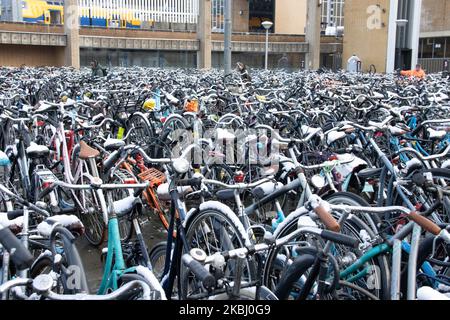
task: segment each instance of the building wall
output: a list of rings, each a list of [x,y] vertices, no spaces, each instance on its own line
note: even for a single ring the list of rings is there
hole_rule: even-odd
[[[422,0],[421,23],[421,37],[429,37],[446,36],[450,36],[450,0]]]
[[[2,44],[0,51],[0,66],[9,66],[18,67],[22,65],[31,66],[62,66],[64,63],[64,47],[38,46],[22,45]]]
[[[275,33],[284,34],[305,34],[306,18],[306,6],[307,0],[277,0],[275,6]]]
[[[379,0],[375,3],[379,5],[384,12],[380,11],[381,22],[378,27],[369,29],[368,22],[372,15],[367,13],[368,7],[374,4],[374,0],[346,0],[344,12],[345,18],[345,22],[344,26],[345,30],[343,44],[343,66],[345,69],[348,59],[355,53],[362,61],[362,71],[368,71],[371,64],[374,64],[378,72],[386,72],[386,59],[388,39],[389,9],[390,0]]]

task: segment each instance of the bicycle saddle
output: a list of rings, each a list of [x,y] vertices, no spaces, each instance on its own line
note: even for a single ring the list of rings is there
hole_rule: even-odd
[[[44,103],[40,105],[38,109],[35,110],[35,113],[42,113],[51,112],[55,112],[59,110],[59,105],[55,104]]]
[[[6,166],[10,165],[10,161],[8,157],[4,152],[0,150],[0,167],[5,166]]]
[[[230,200],[234,198],[234,191],[236,190],[230,189],[223,189],[215,192],[215,195],[219,201],[220,200],[225,201]],[[242,194],[244,190],[239,190],[239,193]]]
[[[93,148],[88,145],[83,141],[80,142],[80,147],[79,158],[83,160],[86,160],[90,158],[94,158],[100,155],[100,152],[97,150]]]
[[[74,234],[82,235],[84,232],[84,226],[77,216],[73,215],[68,215],[62,214],[64,215],[56,215],[48,218],[38,224],[37,229],[42,236],[49,237],[53,229],[54,225],[58,224],[67,229]]]
[[[157,187],[157,194],[160,200],[164,201],[168,201],[171,200],[170,194],[169,191],[169,185],[168,183],[164,183]],[[182,197],[189,193],[193,191],[191,187],[189,186],[185,186],[181,187],[177,187],[177,192],[179,193],[180,197]]]
[[[278,189],[282,187],[284,185],[280,182],[277,182],[277,183],[269,181],[269,182],[264,183],[252,189],[252,194],[257,198],[262,198],[274,192]]]
[[[445,137],[447,133],[445,130],[435,130],[431,128],[429,128],[427,129],[429,136],[429,138],[433,140],[435,140],[433,139],[439,140]]]
[[[8,228],[15,234],[17,234],[21,232],[23,227],[23,216],[19,216],[19,217],[13,219],[9,219],[8,217],[8,213],[6,212],[1,212],[0,215],[0,225],[1,225]]]
[[[39,145],[33,142],[31,142],[29,147],[26,150],[28,157],[33,158],[40,158],[48,156],[50,153],[50,151],[47,146]]]
[[[364,169],[358,172],[357,175],[360,178],[365,180],[370,179],[376,178],[380,177],[382,169],[383,168],[367,168],[369,169]]]
[[[346,133],[342,131],[331,131],[327,136],[327,144],[329,145],[336,141],[344,138],[345,136],[346,138]]]
[[[125,141],[119,139],[115,139],[109,138],[104,142],[104,148],[109,151],[114,151],[119,149],[123,146],[125,145]]]

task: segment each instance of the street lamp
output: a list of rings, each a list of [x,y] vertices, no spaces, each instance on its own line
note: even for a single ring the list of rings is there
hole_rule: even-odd
[[[268,68],[268,50],[269,34],[269,30],[273,25],[274,24],[270,21],[265,21],[261,24],[266,30],[266,36],[265,53],[265,70],[269,69]]]

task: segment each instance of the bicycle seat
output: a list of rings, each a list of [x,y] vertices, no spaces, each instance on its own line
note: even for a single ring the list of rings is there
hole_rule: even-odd
[[[47,146],[39,145],[33,142],[31,142],[29,147],[26,150],[27,155],[31,158],[42,158],[48,156],[50,153],[50,151]]]
[[[380,177],[382,169],[383,168],[367,168],[369,169],[364,169],[358,172],[357,175],[360,178],[365,180],[370,179],[376,178]]]
[[[445,130],[435,130],[431,128],[428,128],[427,130],[429,135],[429,139],[434,140],[439,140],[445,137],[447,133]]]
[[[38,224],[37,229],[42,236],[49,237],[53,229],[54,225],[58,224],[67,229],[72,233],[78,235],[82,235],[84,232],[84,226],[77,216],[73,215],[67,215],[64,214],[60,215],[56,215],[48,218]]]
[[[227,201],[225,200],[230,200],[234,198],[234,190],[232,189],[227,189],[223,190],[218,190],[215,194],[218,200]]]
[[[59,105],[44,103],[45,104],[41,104],[38,109],[35,110],[35,113],[40,113],[55,112],[59,110]]]
[[[88,145],[83,141],[80,142],[80,147],[79,158],[83,160],[86,160],[90,158],[94,158],[100,155],[100,152],[97,150],[93,148]]]
[[[17,234],[21,232],[23,227],[23,216],[20,216],[14,219],[9,220],[7,212],[0,212],[0,225],[7,227],[15,234]]]
[[[121,148],[121,147],[125,145],[125,141],[118,139],[116,139],[108,138],[103,145],[106,150],[111,151],[117,150]]]
[[[217,136],[217,140],[222,141],[222,140],[231,141],[235,141],[233,140],[237,137],[234,134],[227,130],[219,128],[217,128],[216,132]]]
[[[272,193],[283,186],[283,184],[279,182],[275,183],[275,182],[270,181],[265,183],[264,183],[252,189],[252,194],[257,198],[262,198]]]
[[[10,161],[7,155],[2,151],[0,151],[0,167],[4,167],[10,165]]]
[[[346,133],[342,131],[331,131],[327,136],[327,144],[331,144],[336,141],[342,139],[346,136]]]
[[[303,135],[307,136],[309,135],[318,133],[318,132],[322,130],[319,128],[315,128],[305,125],[303,125],[301,130],[302,130]]]
[[[169,185],[168,183],[164,183],[160,185],[159,185],[157,189],[157,194],[159,199],[163,201],[167,201],[171,200],[170,194],[169,191]],[[179,193],[180,197],[183,197],[187,194],[193,191],[193,189],[189,186],[184,186],[180,187],[177,187],[177,192]]]

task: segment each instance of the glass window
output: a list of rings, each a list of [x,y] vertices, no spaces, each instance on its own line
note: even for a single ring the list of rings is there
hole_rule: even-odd
[[[433,38],[425,38],[421,41],[423,41],[423,47],[422,58],[433,58],[433,49],[434,43]]]
[[[446,58],[450,58],[450,37],[445,38],[446,40],[446,47],[445,56]]]
[[[434,58],[444,58],[445,56],[445,54],[446,38],[435,38],[434,41]]]

